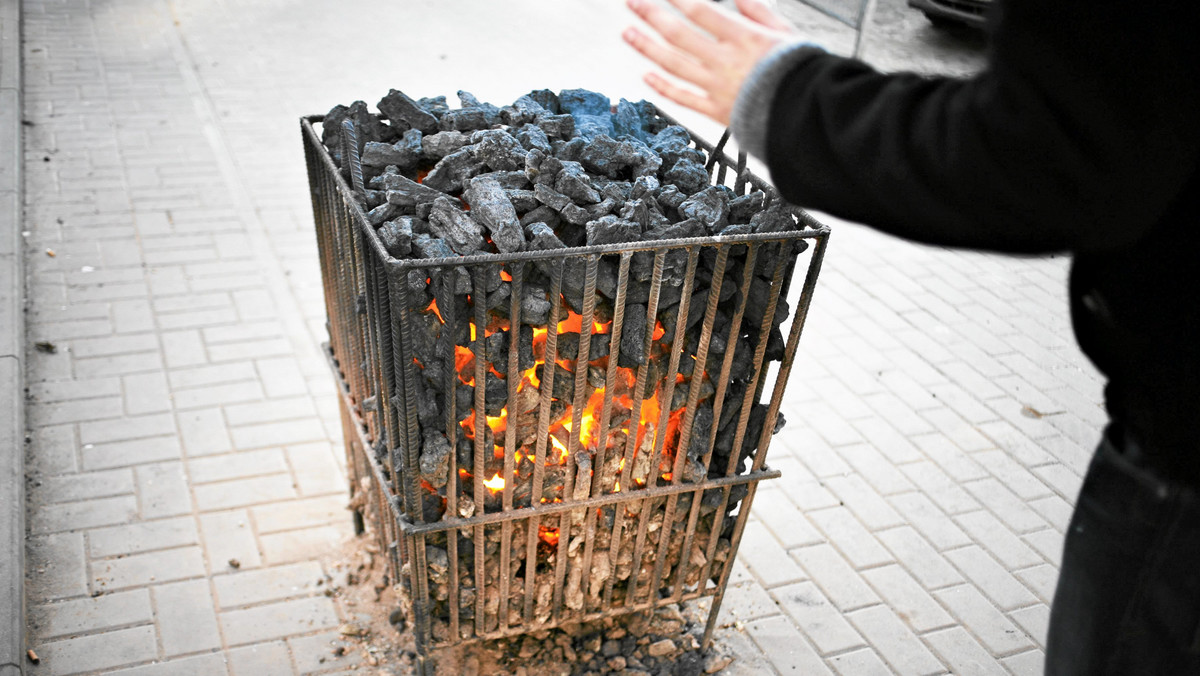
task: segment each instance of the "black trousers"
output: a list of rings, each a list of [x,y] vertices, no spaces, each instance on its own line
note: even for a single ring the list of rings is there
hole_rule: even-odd
[[[1200,490],[1161,479],[1139,461],[1143,450],[1110,425],[1090,465],[1067,533],[1060,577],[1052,606],[1046,656],[1045,676],[1200,676]]]

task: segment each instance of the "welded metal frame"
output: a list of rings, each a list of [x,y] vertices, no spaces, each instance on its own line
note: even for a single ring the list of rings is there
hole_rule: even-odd
[[[422,665],[431,651],[474,640],[496,638],[639,611],[707,596],[714,596],[702,644],[707,648],[759,480],[779,477],[764,462],[830,233],[801,209],[788,206],[802,229],[788,232],[630,243],[442,259],[400,260],[390,257],[362,209],[362,171],[340,172],[313,127],[320,115],[300,119],[310,182],[330,333],[330,362],[338,378],[351,488],[361,525],[371,525],[388,555],[390,579],[409,578],[416,644]],[[412,313],[406,279],[411,270],[427,271],[446,331],[454,336],[461,321],[487,326],[487,275],[502,266],[510,276],[509,322],[520,326],[521,286],[531,264],[550,270],[549,298],[558,298],[570,263],[584,271],[579,352],[574,378],[573,421],[562,502],[540,503],[549,440],[550,408],[556,368],[545,368],[541,380],[530,506],[515,507],[511,480],[501,492],[498,511],[488,509],[484,415],[476,415],[470,493],[475,508],[469,517],[458,516],[457,449],[451,450],[445,516],[432,524],[423,522],[419,464],[420,433],[415,400],[417,367],[414,363]],[[693,278],[701,255],[716,256],[702,322],[693,373],[705,373],[713,332],[741,327],[758,259],[772,262],[770,291],[752,360],[752,374],[741,400],[733,449],[722,475],[709,477],[717,430],[727,391],[737,335],[727,337],[713,396],[714,420],[703,462],[705,480],[692,483],[683,481],[684,452],[676,452],[670,480],[660,486],[656,476],[663,451],[670,405],[662,407],[655,429],[650,481],[646,487],[615,492],[601,480],[608,443],[581,453],[578,430],[586,392],[598,269],[602,262],[617,262],[609,363],[597,437],[607,440],[632,258],[653,255],[642,362],[632,392],[644,391],[667,255],[687,257],[673,340],[661,400],[671,402],[691,304]],[[476,552],[484,551],[486,528],[501,528],[498,571],[511,570],[513,528],[525,521],[526,561],[536,562],[539,524],[557,525],[560,533],[552,571],[541,573],[527,565],[519,623],[509,623],[510,578],[497,574],[500,604],[496,627],[485,626],[485,556],[474,557],[475,602],[473,627],[461,617],[457,583],[448,584],[449,625],[444,637],[434,637],[426,547],[428,538],[445,534],[450,580],[459,580],[458,532],[468,536]],[[642,516],[663,508],[663,523],[649,581],[640,580],[639,564],[648,546],[648,517],[627,525],[624,509],[615,508],[609,554],[615,566],[622,529],[636,530],[632,568],[621,606],[614,601],[615,573],[609,577],[598,604],[586,593],[582,610],[563,605],[571,522],[584,524],[582,571],[590,570],[599,511],[606,506],[635,504]],[[787,297],[802,240],[812,241],[807,266],[751,467],[740,475],[736,470],[753,403],[761,403],[769,370],[764,356],[778,301]],[[681,560],[671,580],[664,580],[669,534],[683,527],[682,560],[691,552],[704,495],[719,497],[698,587],[684,585],[689,566]],[[731,177],[737,194],[763,189],[769,200],[780,199],[772,188],[722,151],[728,135],[715,147],[697,139],[694,144],[709,154],[709,178],[722,185]],[[713,327],[731,256],[736,256],[744,270],[730,327]],[[676,449],[688,449],[702,379],[691,377]],[[546,621],[535,621],[534,594],[538,575],[554,575],[551,614]],[[474,316],[457,318],[452,286],[459,269],[468,271]],[[506,372],[509,402],[517,400],[518,340],[510,338],[507,364],[490,364]],[[544,363],[555,364],[560,303],[553,303],[547,326]],[[485,332],[479,329],[469,346],[475,358],[475,384],[486,382]],[[504,433],[504,477],[514,477],[515,424]],[[446,436],[455,440],[459,426],[454,395],[444,397]],[[637,433],[631,429],[624,442],[624,472],[632,474]],[[733,520],[727,556],[714,570],[714,559],[729,519]],[[473,408],[477,413],[486,410],[485,387],[475,386]],[[747,491],[733,514],[724,514],[739,485]],[[354,159],[358,151],[351,124],[344,153]],[[446,392],[455,392],[457,373],[446,367]],[[680,499],[690,499],[690,508],[676,514]],[[454,341],[449,341],[447,363],[454,364]],[[615,481],[629,478],[619,470]]]

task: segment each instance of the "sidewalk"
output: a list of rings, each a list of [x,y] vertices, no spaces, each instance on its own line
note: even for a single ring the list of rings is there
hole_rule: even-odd
[[[530,1],[407,0],[399,11],[361,0],[128,0],[120,3],[24,0],[23,17],[26,266],[28,277],[27,424],[27,641],[42,660],[24,674],[265,674],[344,673],[359,666],[357,652],[333,655],[339,625],[355,612],[320,592],[330,552],[351,535],[335,390],[317,347],[326,337],[321,286],[297,117],[361,98],[372,103],[394,86],[419,96],[467,91],[501,104],[535,88],[585,87],[632,99],[654,96],[638,79],[645,65],[618,40],[628,17],[617,4],[580,0],[554,12]],[[1101,382],[1071,341],[1065,294],[1066,259],[1026,260],[919,247],[829,219],[834,231],[784,409],[789,424],[773,443],[769,463],[785,474],[759,491],[726,602],[723,640],[738,652],[735,674],[1040,674],[1042,646],[1064,529],[1082,472],[1102,423]],[[683,122],[714,140],[717,126],[681,112]],[[54,343],[54,352],[33,350],[34,342]]]

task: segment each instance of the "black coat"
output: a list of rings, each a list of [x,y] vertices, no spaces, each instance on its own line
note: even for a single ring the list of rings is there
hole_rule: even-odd
[[[1002,0],[988,24],[993,46],[987,69],[969,80],[879,73],[860,62],[809,49],[782,78],[769,109],[766,160],[777,188],[790,201],[864,223],[891,234],[927,243],[1015,253],[1073,253],[1070,293],[1075,332],[1083,350],[1109,379],[1106,395],[1110,416],[1137,436],[1162,473],[1200,485],[1200,362],[1198,163],[1200,159],[1200,17],[1197,3],[1063,0]]]

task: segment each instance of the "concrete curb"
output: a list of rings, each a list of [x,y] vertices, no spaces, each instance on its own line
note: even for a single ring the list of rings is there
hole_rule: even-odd
[[[21,235],[23,198],[21,0],[0,0],[0,676],[19,676],[24,673],[25,655],[24,557],[25,513],[24,458],[25,447],[24,388],[25,350],[23,243]]]

